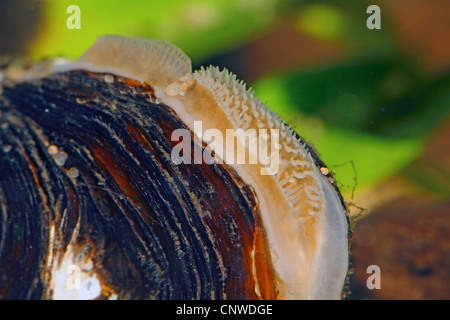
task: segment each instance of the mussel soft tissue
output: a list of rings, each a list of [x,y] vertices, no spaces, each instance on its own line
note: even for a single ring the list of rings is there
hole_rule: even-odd
[[[0,102],[0,299],[341,299],[348,276],[350,232],[345,204],[330,172],[311,147],[227,70],[209,67],[192,72],[190,59],[178,48],[166,42],[110,35],[101,37],[77,62],[60,61],[21,70],[3,69]]]

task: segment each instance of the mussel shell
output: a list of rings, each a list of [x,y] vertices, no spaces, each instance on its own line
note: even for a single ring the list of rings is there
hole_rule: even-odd
[[[255,193],[227,164],[194,164],[195,149],[205,147],[192,136],[192,164],[174,164],[170,158],[171,150],[178,141],[171,141],[172,131],[181,128],[188,130],[169,106],[157,102],[150,85],[110,74],[107,82],[104,74],[79,70],[52,75],[36,80],[3,86],[3,93],[0,97],[0,299],[52,299],[54,294],[51,286],[54,268],[60,264],[70,246],[75,250],[74,262],[92,259],[92,272],[101,280],[101,295],[96,298],[141,299],[276,299],[277,292],[271,264],[271,259]],[[68,156],[62,166],[47,150],[52,144]],[[72,167],[78,170],[77,177],[68,173]]]

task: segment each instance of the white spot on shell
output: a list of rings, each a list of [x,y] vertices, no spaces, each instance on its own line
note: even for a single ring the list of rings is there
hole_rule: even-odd
[[[114,81],[114,77],[110,74],[105,74],[104,77],[104,81],[107,83],[113,83]]]
[[[58,147],[54,145],[50,145],[48,148],[48,150],[49,154],[54,155],[58,153]]]
[[[6,153],[8,153],[12,150],[12,146],[10,145],[6,145],[3,147],[3,151]]]
[[[67,172],[67,176],[74,179],[78,177],[79,175],[79,171],[75,168],[74,167],[70,168]]]
[[[63,152],[59,152],[54,155],[53,154],[53,158],[55,162],[58,166],[64,166],[65,163],[68,157],[67,153]]]

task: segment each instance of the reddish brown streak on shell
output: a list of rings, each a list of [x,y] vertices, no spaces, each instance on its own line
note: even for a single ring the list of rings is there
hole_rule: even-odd
[[[243,234],[243,238],[240,244],[245,252],[244,257],[244,264],[246,269],[249,274],[245,279],[244,286],[248,292],[253,294],[247,298],[254,299],[276,299],[276,288],[273,276],[274,275],[269,254],[267,250],[268,246],[261,219],[257,216],[251,233]],[[139,142],[142,146],[152,153],[152,146],[140,129],[128,124],[126,129],[130,135]],[[217,217],[216,219],[204,220],[204,224],[219,235],[221,232],[217,225]],[[216,185],[218,193],[223,195],[229,193],[224,184],[220,185],[212,176],[210,182]],[[226,244],[220,248],[225,250],[234,244],[228,242],[228,238],[226,234],[221,234],[222,241]],[[243,228],[244,223],[239,215],[235,215],[238,222],[238,228]],[[255,279],[257,279],[260,290],[260,297],[254,293],[256,284]],[[166,127],[166,123],[159,123],[160,127],[166,130],[166,132],[171,132],[172,128]],[[176,141],[170,141],[172,146],[176,145]],[[255,261],[253,261],[253,250],[255,250],[254,257]],[[260,211],[256,206],[254,211]],[[227,201],[222,205],[228,206]],[[214,217],[214,211],[210,215]],[[228,287],[234,287],[231,283]],[[236,279],[230,279],[231,282]],[[229,292],[230,296],[233,293]],[[232,170],[230,167],[228,170]]]

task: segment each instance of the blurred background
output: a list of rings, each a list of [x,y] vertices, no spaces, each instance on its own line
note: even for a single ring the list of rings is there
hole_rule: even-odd
[[[35,61],[60,56],[76,59],[102,34],[117,34],[162,39],[176,44],[191,57],[194,67],[212,64],[229,69],[253,88],[256,94],[295,128],[297,132],[313,145],[334,174],[352,215],[356,218],[353,247],[353,274],[348,299],[450,299],[450,2],[446,0],[405,0],[383,1],[345,0],[336,1],[268,0],[180,0],[151,1],[99,0],[0,0],[0,66],[23,58]],[[366,285],[368,265],[378,265],[381,270],[381,289],[369,290]],[[81,11],[81,29],[67,29],[67,7],[77,4]],[[368,30],[366,23],[371,14],[366,13],[368,6],[374,4],[381,8],[381,29]]]

